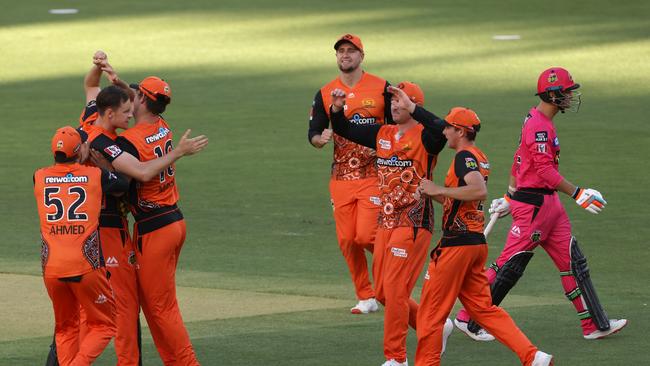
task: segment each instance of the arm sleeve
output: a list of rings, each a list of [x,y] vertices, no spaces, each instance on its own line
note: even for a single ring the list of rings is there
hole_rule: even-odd
[[[121,150],[130,154],[135,157],[139,159],[139,154],[137,150],[133,144],[127,139],[121,136],[118,136],[117,140],[116,138],[116,143]]]
[[[429,129],[425,127],[425,128],[422,132],[422,141],[425,148],[428,153],[432,155],[438,155],[445,145],[447,141],[446,137],[441,133],[433,129]]]
[[[308,141],[311,143],[313,136],[318,135],[322,133],[324,129],[328,128],[329,123],[329,119],[326,113],[325,108],[323,104],[323,100],[320,89],[316,94],[314,98],[310,112],[309,126],[308,135]]]
[[[454,161],[454,168],[456,176],[460,180],[464,178],[468,173],[475,171],[479,171],[478,161],[474,155],[470,151],[463,150],[456,154]]]
[[[100,134],[91,142],[90,147],[97,151],[101,152],[104,157],[110,162],[114,160],[123,153],[123,150],[119,147],[117,143],[105,135]]]
[[[88,102],[88,103],[85,107],[80,116],[79,121],[81,125],[83,125],[89,117],[90,117],[98,111],[97,109],[96,100],[92,100]]]
[[[550,135],[548,130],[537,129],[536,131],[531,130],[522,137],[528,151],[529,151],[532,161],[532,165],[540,178],[552,187],[555,187],[561,183],[564,179],[554,165],[554,157],[552,154],[552,147],[549,138]]]
[[[122,174],[115,172],[110,172],[101,168],[101,178],[102,190],[105,194],[126,192],[129,187],[129,181],[127,177]]]
[[[444,120],[420,106],[416,105],[414,112],[411,115],[415,120],[422,124],[425,128],[437,133],[442,134],[445,126]]]
[[[335,133],[349,140],[361,145],[374,149],[376,149],[376,143],[377,135],[381,126],[377,124],[371,125],[356,125],[350,122],[344,115],[343,109],[336,113],[330,111],[330,115],[332,119],[332,126]]]
[[[383,95],[384,97],[384,123],[387,124],[395,124],[395,123],[392,117],[391,104],[391,100],[392,96],[387,90],[390,85],[391,85],[387,80],[384,87]]]

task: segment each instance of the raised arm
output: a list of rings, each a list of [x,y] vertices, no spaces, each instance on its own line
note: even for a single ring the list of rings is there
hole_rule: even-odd
[[[84,88],[86,100],[86,104],[93,100],[95,100],[100,91],[100,80],[102,72],[101,64],[107,60],[107,55],[103,51],[99,50],[94,53],[93,59],[93,65],[86,75],[84,79]]]
[[[356,125],[352,123],[345,117],[344,112],[345,99],[346,95],[344,91],[340,89],[334,89],[332,92],[332,104],[330,112],[333,130],[339,135],[358,144],[374,149],[376,149],[376,143],[377,135],[382,125]]]

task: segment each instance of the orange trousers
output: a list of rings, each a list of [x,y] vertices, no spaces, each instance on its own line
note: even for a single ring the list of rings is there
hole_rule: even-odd
[[[105,268],[101,268],[82,275],[76,280],[52,278],[44,278],[45,286],[53,305],[55,320],[55,338],[57,350],[58,361],[61,366],[89,366],[104,350],[116,333],[115,316],[115,304],[111,287],[107,278],[107,274]],[[79,311],[80,307],[84,310],[87,320],[87,334],[80,340],[79,332]]]
[[[391,229],[380,228],[377,232],[373,262],[373,274],[378,299],[384,306],[384,355],[387,360],[393,359],[403,363],[406,359],[406,340],[409,324],[415,329],[418,310],[418,305],[410,296],[424,265],[432,233],[422,228],[402,227]]]
[[[484,270],[484,265],[487,259],[488,249],[486,244],[457,246],[434,249],[425,278],[417,320],[417,336],[418,340],[415,366],[440,365],[440,356],[442,345],[442,333],[444,324],[458,297],[470,315],[498,340],[516,353],[523,365],[531,365],[537,349],[516,325],[506,311],[492,304],[489,286]]]
[[[373,252],[373,244],[377,228],[379,211],[378,199],[379,191],[376,177],[350,181],[330,180],[330,191],[338,241],[340,249],[346,261],[354,285],[357,298],[363,300],[375,297],[375,293],[371,285],[365,251]]]
[[[138,324],[140,307],[138,297],[134,248],[128,231],[125,225],[123,229],[100,226],[100,233],[103,253],[107,269],[110,273],[110,282],[114,292],[117,313],[116,318],[117,332],[115,340],[115,350],[118,361],[118,366],[139,366],[140,352],[138,344]]]
[[[158,352],[165,366],[178,366],[199,365],[187,331],[182,319],[176,296],[175,272],[180,254],[186,235],[186,225],[184,220],[179,220],[149,233],[138,235],[136,223],[134,231],[136,236],[134,240],[137,246],[136,255],[139,296],[142,309]]]

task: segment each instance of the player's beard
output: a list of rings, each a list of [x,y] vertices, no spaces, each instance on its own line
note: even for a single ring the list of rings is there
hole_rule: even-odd
[[[359,66],[358,64],[356,65],[351,65],[347,67],[345,67],[339,64],[338,66],[341,72],[346,73],[346,74],[351,73],[357,70]]]

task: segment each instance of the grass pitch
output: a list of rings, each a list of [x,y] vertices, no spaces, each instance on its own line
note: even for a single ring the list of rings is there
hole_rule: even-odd
[[[38,227],[31,189],[33,170],[50,163],[49,140],[56,127],[74,123],[83,105],[82,81],[95,49],[104,49],[124,80],[135,81],[154,74],[169,80],[175,97],[166,116],[178,134],[187,127],[211,137],[211,145],[201,155],[183,159],[177,165],[182,207],[188,222],[188,238],[180,260],[178,276],[180,302],[199,360],[205,365],[378,365],[382,363],[382,313],[358,317],[347,314],[355,296],[336,243],[327,188],[331,150],[311,149],[306,138],[308,108],[317,89],[337,75],[332,44],[341,33],[352,32],[361,35],[366,49],[365,69],[394,82],[411,79],[424,87],[427,108],[442,115],[455,104],[475,108],[484,124],[477,142],[491,160],[490,197],[503,193],[522,118],[535,101],[534,88],[538,72],[551,65],[563,65],[584,86],[581,113],[557,116],[556,122],[562,146],[561,171],[574,183],[599,189],[610,204],[602,214],[593,217],[565,199],[575,232],[587,256],[601,299],[611,317],[627,317],[631,324],[617,336],[593,343],[582,340],[574,309],[563,296],[558,274],[542,251],[537,252],[524,277],[503,305],[539,348],[556,355],[559,364],[592,365],[640,365],[650,363],[645,325],[650,324],[647,265],[650,259],[645,243],[650,235],[645,197],[650,153],[646,112],[650,79],[650,4],[638,1],[550,1],[532,4],[518,1],[351,2],[235,1],[78,2],[37,0],[6,5],[0,13],[0,119],[3,129],[0,196],[3,239],[0,243],[0,365],[42,365],[51,339],[51,309],[39,276]],[[443,362],[447,365],[516,365],[518,359],[499,343],[477,344],[454,332]],[[509,222],[499,222],[490,241],[491,258],[499,254]],[[145,365],[161,365],[150,338],[144,340]],[[441,183],[452,154],[443,152],[435,179]],[[76,15],[49,15],[50,8],[79,8]],[[520,41],[493,41],[496,34],[520,34]],[[97,362],[98,366],[116,363],[110,349]],[[409,334],[408,348],[413,363],[415,337]]]

